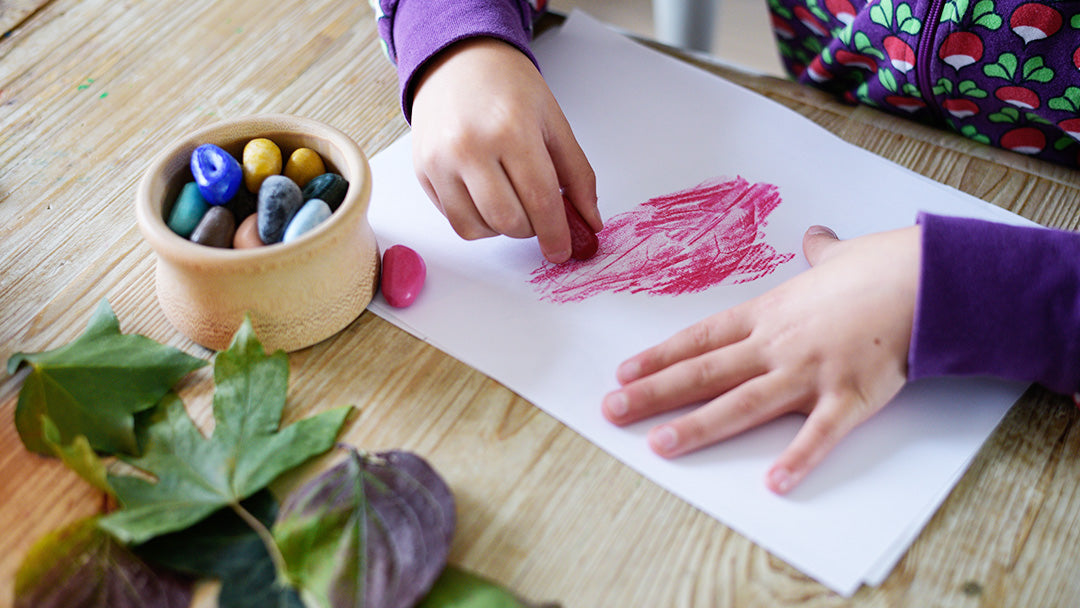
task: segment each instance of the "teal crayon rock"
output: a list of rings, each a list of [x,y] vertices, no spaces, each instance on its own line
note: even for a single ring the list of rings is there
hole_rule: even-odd
[[[331,216],[330,207],[323,201],[319,199],[312,199],[307,201],[293,217],[289,223],[282,238],[282,242],[287,243],[291,242],[313,229]]]
[[[204,199],[199,190],[198,185],[194,182],[189,182],[183,186],[173,205],[166,223],[171,230],[180,236],[188,239],[210,207],[209,203]]]
[[[332,211],[337,209],[343,201],[347,192],[349,184],[345,178],[335,173],[325,173],[311,179],[303,189],[303,200],[319,199],[325,202]]]

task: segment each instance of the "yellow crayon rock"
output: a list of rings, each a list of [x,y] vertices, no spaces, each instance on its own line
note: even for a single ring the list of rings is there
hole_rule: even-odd
[[[250,192],[257,193],[264,179],[269,176],[280,174],[282,169],[282,155],[279,147],[271,140],[264,138],[251,139],[245,146],[242,155],[242,166],[245,185]]]
[[[285,167],[284,174],[295,182],[302,188],[313,178],[326,172],[324,162],[318,153],[309,148],[299,148],[291,154]]]

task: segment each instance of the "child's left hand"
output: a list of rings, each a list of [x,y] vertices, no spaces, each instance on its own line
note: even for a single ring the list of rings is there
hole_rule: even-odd
[[[773,492],[786,493],[803,479],[849,431],[883,407],[904,385],[919,275],[921,228],[916,226],[840,242],[829,230],[814,226],[805,233],[803,248],[812,268],[759,297],[711,317],[622,363],[616,374],[622,387],[604,397],[602,411],[610,421],[622,425],[703,400],[705,404],[650,431],[648,440],[654,452],[669,458],[710,445],[791,411],[809,414],[801,429],[766,474],[766,484]]]

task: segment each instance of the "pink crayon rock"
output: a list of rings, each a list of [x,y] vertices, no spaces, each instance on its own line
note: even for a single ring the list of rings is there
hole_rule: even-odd
[[[385,299],[390,306],[398,308],[407,307],[413,303],[421,290],[426,279],[426,266],[420,255],[412,249],[403,245],[394,245],[385,251],[382,261],[381,290]]]

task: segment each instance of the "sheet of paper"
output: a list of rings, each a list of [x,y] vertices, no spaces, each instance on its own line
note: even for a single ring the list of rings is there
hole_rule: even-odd
[[[797,431],[802,419],[791,415],[702,451],[671,461],[655,456],[645,444],[646,431],[665,417],[618,429],[601,417],[601,397],[616,386],[614,371],[620,361],[700,319],[762,293],[808,268],[801,252],[801,235],[810,224],[828,224],[844,238],[913,224],[918,210],[1023,223],[1024,219],[920,176],[846,143],[782,106],[626,39],[583,14],[574,13],[561,29],[536,40],[535,50],[545,74],[597,174],[600,207],[605,219],[632,217],[651,198],[738,176],[753,184],[774,185],[780,202],[739,215],[756,220],[760,263],[737,277],[700,291],[670,295],[601,288],[571,291],[558,287],[588,274],[590,261],[565,274],[544,265],[535,241],[498,238],[469,242],[459,239],[421,191],[412,169],[408,135],[372,159],[374,186],[370,217],[383,249],[400,242],[415,248],[427,261],[428,280],[420,297],[410,309],[392,309],[377,297],[370,310],[496,379],[633,468],[837,592],[850,596],[862,582],[877,583],[890,571],[955,484],[986,437],[1025,387],[990,380],[938,380],[913,383],[879,414],[848,436],[818,469],[785,498],[770,493],[763,485],[764,472]],[[545,272],[549,280],[532,282]]]

